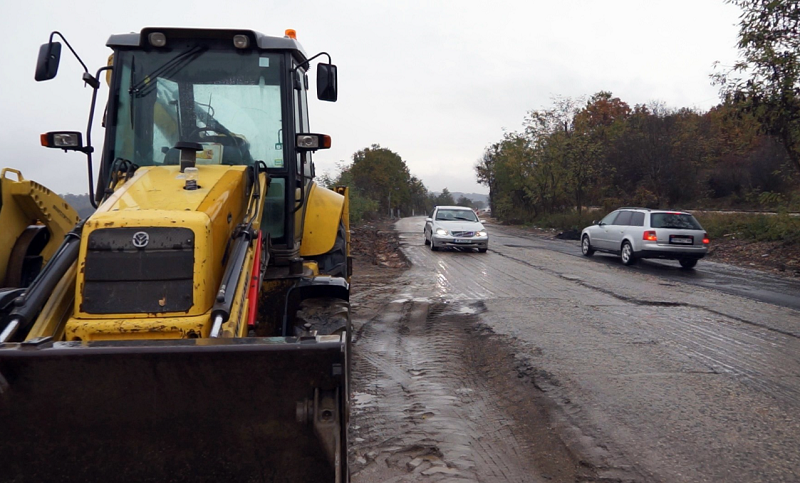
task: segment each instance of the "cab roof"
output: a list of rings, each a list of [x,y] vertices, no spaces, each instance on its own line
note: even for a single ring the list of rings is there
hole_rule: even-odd
[[[109,48],[118,48],[149,47],[147,39],[149,34],[153,32],[162,32],[167,38],[167,43],[172,39],[196,39],[219,40],[230,39],[232,43],[234,35],[247,35],[250,40],[250,45],[262,50],[277,50],[292,51],[303,61],[307,59],[306,53],[298,41],[289,37],[278,37],[268,36],[256,31],[243,29],[205,29],[197,28],[145,27],[140,33],[133,32],[125,34],[119,34],[111,35],[106,44]]]

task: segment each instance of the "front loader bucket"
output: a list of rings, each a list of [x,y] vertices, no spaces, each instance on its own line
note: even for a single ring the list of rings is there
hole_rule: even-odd
[[[302,340],[294,338],[202,339],[167,341],[72,342],[8,344],[0,349],[0,479],[5,482],[76,481],[132,481],[343,482],[347,481],[346,429],[347,421],[347,388],[346,345],[339,336],[321,336]]]

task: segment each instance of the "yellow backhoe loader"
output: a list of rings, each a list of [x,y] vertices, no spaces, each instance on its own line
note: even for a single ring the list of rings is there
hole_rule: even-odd
[[[110,36],[107,44],[113,52],[108,64],[92,75],[62,35],[55,31],[40,49],[35,78],[38,82],[55,78],[61,56],[61,39],[84,67],[83,81],[94,90],[86,135],[74,130],[42,134],[43,146],[84,153],[88,159],[90,197],[97,211],[79,222],[74,211],[42,194],[45,218],[57,219],[32,282],[12,281],[9,303],[0,307],[0,480],[13,482],[66,481],[227,481],[346,482],[350,355],[349,287],[351,272],[348,189],[327,189],[314,182],[313,151],[330,147],[330,136],[310,132],[307,104],[309,62],[322,55],[329,61],[315,65],[317,98],[329,102],[337,99],[337,71],[326,52],[308,58],[291,29],[279,38],[248,30],[145,28],[141,32]],[[103,76],[110,89],[103,117],[105,137],[97,181],[92,180],[92,123]],[[35,218],[29,216],[10,234],[3,232],[0,263],[20,264],[22,233]],[[3,217],[12,190],[3,180]]]

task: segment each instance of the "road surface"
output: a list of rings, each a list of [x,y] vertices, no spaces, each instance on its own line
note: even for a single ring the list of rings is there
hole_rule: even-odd
[[[458,481],[515,482],[630,481],[641,482],[752,481],[800,481],[800,319],[797,296],[783,285],[762,286],[754,274],[746,270],[734,285],[697,282],[722,276],[701,261],[694,277],[665,262],[626,268],[611,257],[581,257],[533,238],[521,237],[506,228],[490,226],[490,249],[487,254],[431,250],[422,244],[423,217],[401,219],[396,226],[413,267],[394,280],[354,281],[354,391],[350,455],[354,482]]]

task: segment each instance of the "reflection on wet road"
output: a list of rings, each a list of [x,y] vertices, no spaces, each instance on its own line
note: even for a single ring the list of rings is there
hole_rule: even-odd
[[[588,259],[552,249],[546,241],[517,237],[491,225],[489,254],[448,251],[433,252],[422,244],[422,217],[398,221],[406,255],[415,265],[397,282],[396,293],[379,316],[358,324],[356,377],[365,385],[355,399],[353,421],[358,425],[354,482],[381,481],[800,481],[800,358],[800,319],[798,293],[780,295],[784,306],[760,302],[695,283],[707,275],[688,280],[654,264],[630,269],[598,257]],[[738,283],[745,292],[750,274],[745,271]]]

